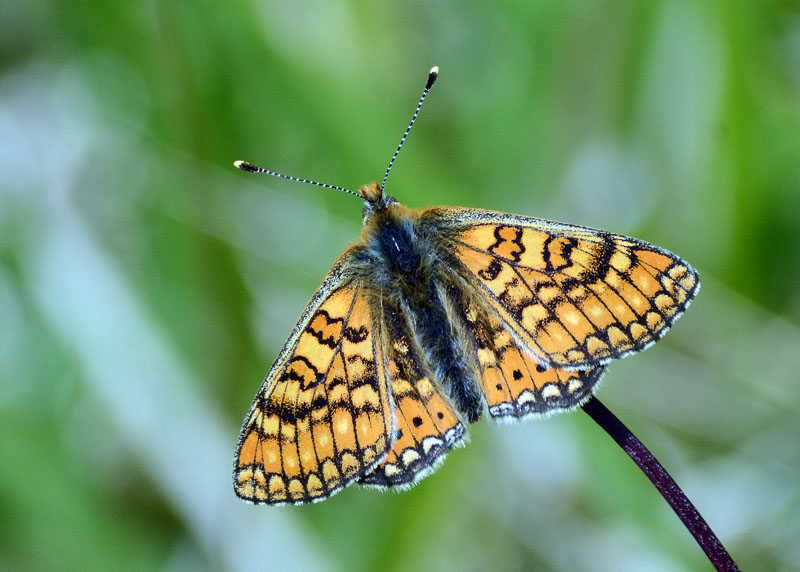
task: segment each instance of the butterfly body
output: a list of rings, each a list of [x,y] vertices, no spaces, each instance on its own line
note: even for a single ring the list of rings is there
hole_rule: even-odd
[[[243,424],[234,467],[234,489],[239,496],[254,503],[299,504],[325,499],[353,482],[384,488],[410,486],[434,470],[450,449],[464,441],[466,423],[476,421],[486,412],[497,420],[520,419],[576,408],[592,395],[608,361],[639,351],[659,339],[686,307],[700,286],[694,269],[674,254],[636,239],[580,227],[484,210],[440,207],[414,211],[383,194],[378,183],[362,187],[364,228],[359,242],[346,250],[326,276],[264,381]]]
[[[371,313],[386,324],[394,339],[409,339],[417,353],[423,356],[422,365],[441,388],[460,415],[470,422],[478,421],[484,408],[479,388],[478,363],[465,333],[466,324],[462,322],[466,304],[458,297],[463,290],[458,274],[451,271],[457,263],[448,251],[444,231],[435,223],[438,218],[409,209],[388,197],[388,201],[379,208],[371,209],[366,219],[361,244],[354,247],[353,258],[363,270],[362,279],[371,293]]]

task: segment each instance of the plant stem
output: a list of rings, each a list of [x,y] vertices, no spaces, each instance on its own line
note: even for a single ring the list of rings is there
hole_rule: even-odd
[[[615,440],[652,482],[673,509],[700,546],[714,567],[719,571],[739,571],[738,567],[708,524],[667,471],[637,437],[609,410],[593,395],[583,406],[583,410]]]

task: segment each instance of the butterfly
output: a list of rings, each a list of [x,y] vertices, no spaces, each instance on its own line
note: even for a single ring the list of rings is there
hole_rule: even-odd
[[[487,415],[496,420],[516,420],[576,409],[593,394],[608,362],[645,349],[660,338],[688,306],[700,287],[697,272],[677,255],[637,239],[593,229],[528,217],[470,208],[440,207],[411,210],[383,192],[388,174],[439,72],[433,67],[414,114],[380,183],[364,184],[357,193],[338,187],[283,175],[239,160],[234,164],[242,170],[264,173],[356,194],[364,201],[362,237],[339,257],[314,294],[262,384],[243,423],[235,455],[233,482],[236,495],[255,504],[301,504],[324,500],[352,483],[382,488],[406,489],[434,471],[452,448],[464,443],[467,425]]]

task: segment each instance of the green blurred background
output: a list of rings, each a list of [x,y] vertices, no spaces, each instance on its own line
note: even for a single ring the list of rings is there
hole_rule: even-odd
[[[663,499],[612,441],[583,412],[515,425],[476,424],[468,447],[452,452],[440,470],[409,492],[393,494],[351,487],[328,501],[308,507],[253,507],[236,500],[230,485],[232,455],[241,421],[263,376],[329,264],[359,234],[361,205],[346,195],[236,171],[231,161],[242,158],[280,171],[353,188],[381,177],[433,64],[441,66],[440,78],[391,176],[389,191],[408,206],[463,205],[545,217],[634,235],[677,252],[699,268],[704,287],[688,313],[656,348],[611,366],[598,396],[660,457],[745,570],[800,570],[800,417],[800,10],[790,1],[408,2],[313,0],[294,2],[137,2],[10,0],[0,11],[0,570],[650,570],[709,570],[709,564]]]

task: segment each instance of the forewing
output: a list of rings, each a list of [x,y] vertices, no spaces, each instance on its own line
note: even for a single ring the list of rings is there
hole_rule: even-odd
[[[274,504],[300,504],[325,499],[379,464],[386,455],[391,433],[391,405],[382,361],[376,359],[376,338],[373,334],[368,304],[360,282],[347,282],[347,254],[334,267],[313,298],[258,392],[242,428],[236,453],[233,478],[235,493],[248,502]]]
[[[394,432],[392,445],[385,459],[375,470],[361,478],[360,484],[378,487],[409,487],[434,471],[443,460],[449,450],[463,439],[465,431],[464,426],[445,395],[436,383],[432,382],[423,364],[420,352],[411,339],[396,322],[383,324],[385,334],[379,349],[386,361],[385,376],[390,387],[394,409]]]
[[[570,370],[548,366],[520,345],[493,312],[473,304],[466,313],[467,324],[475,339],[481,378],[481,387],[486,399],[490,415],[497,419],[518,419],[549,414],[574,409],[586,401],[593,392],[603,374],[604,366],[591,366],[586,369]]]
[[[672,253],[636,239],[581,227],[488,211],[465,209],[431,209],[428,216],[439,216],[457,257],[478,285],[497,313],[520,340],[543,361],[552,367],[581,368],[598,365],[643,349],[659,339],[683,312],[699,289],[698,275],[690,265]]]

